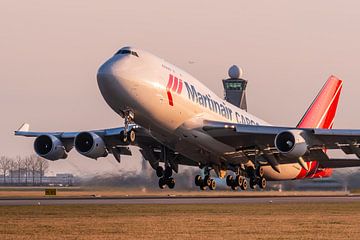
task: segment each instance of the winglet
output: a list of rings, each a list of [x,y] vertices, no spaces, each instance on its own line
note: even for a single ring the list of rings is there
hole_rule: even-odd
[[[23,123],[19,129],[18,128],[17,132],[28,132],[30,128],[30,125],[27,123]]]

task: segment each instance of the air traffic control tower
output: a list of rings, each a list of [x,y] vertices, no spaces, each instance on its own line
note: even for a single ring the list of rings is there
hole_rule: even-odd
[[[224,99],[234,105],[246,111],[247,111],[246,94],[246,92],[247,80],[242,79],[242,69],[235,65],[234,65],[229,68],[228,73],[228,74],[230,78],[226,79],[223,80],[224,92]]]

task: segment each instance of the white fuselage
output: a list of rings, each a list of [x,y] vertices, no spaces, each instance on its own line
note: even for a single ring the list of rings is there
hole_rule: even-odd
[[[192,76],[169,63],[145,51],[131,49],[137,52],[138,57],[130,54],[116,54],[101,66],[98,72],[98,84],[101,92],[108,105],[118,114],[123,115],[124,110],[129,109],[133,111],[135,115],[134,122],[148,130],[150,134],[160,142],[187,157],[203,164],[209,163],[218,164],[226,160],[221,153],[235,151],[232,148],[217,141],[203,132],[201,128],[203,119],[255,125],[270,125],[264,121],[233,105],[220,98],[204,85]],[[281,174],[277,173],[270,167],[265,167],[265,174],[268,179],[278,180],[293,179],[299,174],[301,167],[298,163],[281,165]],[[248,160],[243,164],[249,164]]]

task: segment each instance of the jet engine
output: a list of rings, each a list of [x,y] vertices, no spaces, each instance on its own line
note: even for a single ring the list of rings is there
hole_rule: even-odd
[[[34,144],[34,148],[36,153],[40,156],[46,159],[55,161],[53,160],[65,159],[67,156],[64,145],[63,144],[58,138],[52,135],[40,135],[35,139]]]
[[[81,154],[87,157],[91,158],[96,159],[100,157],[106,157],[108,154],[105,144],[102,138],[96,134],[92,132],[81,132],[75,137],[74,144],[77,151]]]
[[[302,131],[300,130],[288,130],[290,131],[285,131],[281,132],[276,136],[275,141],[275,146],[280,153],[286,157],[293,157],[297,158],[303,156],[307,151],[308,146],[306,142],[306,141],[302,135]]]

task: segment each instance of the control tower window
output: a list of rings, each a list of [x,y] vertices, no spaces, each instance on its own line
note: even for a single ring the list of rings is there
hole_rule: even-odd
[[[128,50],[126,49],[121,49],[114,55],[123,54],[124,55],[129,54],[133,55],[137,57],[139,57],[137,53],[138,52]]]
[[[228,82],[224,84],[226,85],[225,86],[226,90],[242,90],[242,83],[240,82]]]

